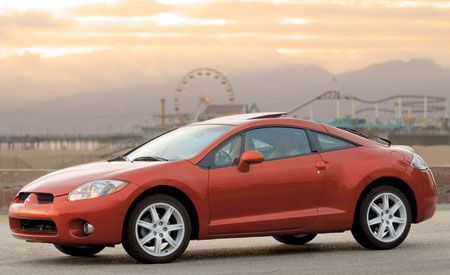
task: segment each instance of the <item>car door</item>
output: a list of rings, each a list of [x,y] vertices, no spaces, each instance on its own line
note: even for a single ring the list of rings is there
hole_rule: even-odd
[[[212,164],[209,170],[209,188],[210,220],[209,230],[210,234],[226,234],[285,230],[302,228],[312,223],[317,216],[317,209],[324,187],[325,173],[317,168],[316,163],[321,162],[321,157],[316,153],[312,152],[305,130],[301,129],[284,127],[265,127],[247,131],[228,140],[211,153]],[[262,163],[250,165],[250,169],[246,172],[240,172],[236,166],[239,160],[239,155],[245,150],[256,150],[263,154],[265,159]]]

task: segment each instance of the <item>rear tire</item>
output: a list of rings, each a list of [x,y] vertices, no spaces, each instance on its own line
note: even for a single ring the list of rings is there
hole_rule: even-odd
[[[148,264],[155,263],[167,263],[173,261],[182,255],[189,243],[192,229],[189,215],[183,204],[173,197],[165,194],[155,194],[141,200],[131,210],[124,226],[124,232],[122,244],[129,255],[137,261]]]
[[[359,244],[368,249],[379,250],[383,250],[395,248],[405,240],[410,230],[412,213],[409,202],[405,195],[398,189],[392,186],[386,185],[381,185],[369,191],[363,199],[360,206],[356,209],[354,223],[351,231],[353,236]]]
[[[54,245],[59,251],[63,253],[71,256],[82,257],[91,257],[103,250],[106,246],[98,245],[81,246],[75,245],[62,245],[54,244]]]
[[[273,236],[274,239],[282,243],[292,245],[303,245],[309,242],[314,239],[317,235],[318,234],[300,234],[302,235],[298,235],[278,236]]]

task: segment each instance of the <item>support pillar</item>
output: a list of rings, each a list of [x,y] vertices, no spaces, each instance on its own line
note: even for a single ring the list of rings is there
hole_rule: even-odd
[[[336,119],[340,119],[340,105],[339,98],[337,98],[336,101]]]
[[[352,119],[355,119],[356,115],[355,104],[355,100],[352,96],[351,102],[352,106]]]
[[[423,100],[424,107],[423,105],[424,113],[424,127],[427,127],[428,125],[428,105],[427,98],[428,97],[424,96],[424,102]]]
[[[375,105],[375,122],[378,122],[378,102],[376,102]]]

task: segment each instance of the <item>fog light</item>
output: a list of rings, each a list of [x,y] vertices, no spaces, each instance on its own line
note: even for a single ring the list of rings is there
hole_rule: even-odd
[[[89,235],[94,231],[94,226],[88,222],[85,222],[83,226],[83,230],[84,234]]]

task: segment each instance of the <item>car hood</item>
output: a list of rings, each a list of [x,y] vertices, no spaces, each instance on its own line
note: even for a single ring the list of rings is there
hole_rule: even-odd
[[[72,167],[60,170],[50,173],[27,184],[21,191],[22,192],[50,193],[56,196],[68,194],[71,191],[80,185],[90,181],[102,179],[121,179],[121,175],[127,172],[139,169],[143,169],[160,165],[167,162],[130,162],[128,161],[112,162],[103,161],[105,162],[96,162]]]

